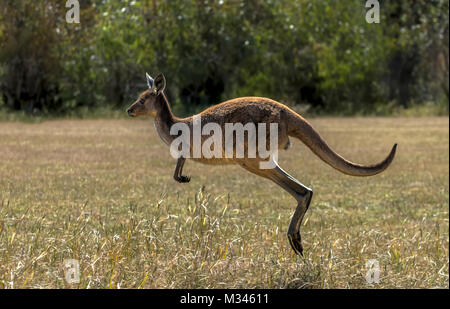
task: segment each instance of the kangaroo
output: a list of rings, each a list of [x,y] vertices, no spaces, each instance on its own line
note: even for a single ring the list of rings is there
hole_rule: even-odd
[[[377,164],[365,166],[348,161],[334,151],[330,147],[311,125],[301,116],[290,108],[271,99],[259,97],[243,97],[230,100],[208,108],[197,115],[185,118],[179,118],[173,115],[167,99],[164,93],[166,82],[164,75],[160,74],[154,79],[146,74],[147,82],[149,89],[143,92],[138,98],[127,110],[128,115],[132,117],[147,115],[154,117],[154,124],[161,139],[169,146],[177,136],[170,134],[170,129],[174,124],[183,123],[192,129],[194,116],[201,116],[202,123],[218,123],[223,130],[226,123],[276,123],[278,127],[278,148],[287,149],[290,144],[289,137],[295,137],[305,144],[313,153],[330,166],[345,174],[355,176],[372,176],[384,171],[392,162],[396,152],[397,144],[394,145],[390,153],[384,160]],[[252,158],[248,157],[240,158],[234,156],[230,158],[223,157],[206,158],[202,156],[194,159],[191,155],[192,160],[208,164],[237,164],[246,170],[259,176],[269,179],[278,185],[296,199],[297,205],[288,228],[287,236],[294,253],[303,255],[303,249],[300,232],[300,227],[305,214],[309,207],[314,192],[283,170],[275,161],[274,168],[262,169],[258,166],[260,162],[266,160],[260,157]],[[177,161],[173,178],[178,182],[185,183],[190,182],[190,177],[183,175],[183,167],[187,157],[180,156]],[[243,145],[247,148],[248,140]],[[206,139],[203,135],[202,142]]]

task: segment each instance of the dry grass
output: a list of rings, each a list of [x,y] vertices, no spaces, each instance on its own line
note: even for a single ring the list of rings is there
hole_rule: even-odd
[[[315,195],[302,227],[305,257],[296,257],[291,250],[285,235],[296,202],[273,184],[233,166],[207,166],[188,161],[184,172],[192,177],[190,184],[179,184],[171,179],[175,163],[158,137],[150,120],[82,120],[50,121],[38,124],[0,123],[0,287],[29,288],[139,288],[372,288],[448,288],[449,236],[449,118],[322,118],[311,121],[332,147],[348,159],[364,163],[375,163],[385,156],[394,142],[400,143],[394,164],[385,173],[369,178],[357,178],[343,175],[323,163],[298,141],[293,140],[293,148],[280,154],[281,166],[315,191]],[[70,258],[79,259],[81,267],[81,283],[70,285],[64,281],[63,261]],[[366,262],[377,258],[381,267],[380,284],[368,285],[365,280]]]

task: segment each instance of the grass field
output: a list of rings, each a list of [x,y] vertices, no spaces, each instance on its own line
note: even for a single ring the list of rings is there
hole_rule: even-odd
[[[40,123],[0,122],[0,287],[15,288],[299,288],[449,288],[449,120],[448,116],[424,118],[318,118],[310,121],[333,148],[347,159],[361,163],[376,163],[386,156],[395,141],[399,144],[397,156],[390,168],[382,174],[367,178],[350,177],[337,172],[314,156],[300,141],[294,140],[292,149],[280,152],[280,166],[315,191],[313,200],[302,227],[304,258],[295,255],[289,246],[286,231],[296,203],[289,195],[267,180],[261,179],[235,166],[209,166],[187,161],[184,173],[192,177],[190,184],[178,184],[172,178],[175,162],[157,135],[151,120],[57,120]],[[64,278],[64,259],[79,259],[81,272],[80,284],[68,284]],[[367,272],[366,261],[376,259],[380,266],[380,283],[368,284],[365,278]]]

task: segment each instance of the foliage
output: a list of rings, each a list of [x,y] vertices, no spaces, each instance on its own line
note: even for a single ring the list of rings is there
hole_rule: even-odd
[[[65,21],[66,8],[63,1],[7,0],[0,9],[0,91],[3,107],[9,110],[22,110],[28,113],[67,113],[77,109],[109,106],[122,108],[130,103],[145,86],[144,71],[153,75],[164,72],[168,81],[167,94],[177,110],[186,113],[238,96],[267,96],[291,105],[308,104],[318,111],[347,114],[356,113],[371,113],[386,105],[410,106],[432,101],[448,106],[448,1],[442,0],[409,2],[405,0],[381,2],[381,22],[377,24],[366,23],[364,1],[355,0],[333,1],[220,0],[216,1],[149,0],[137,1],[99,0],[81,1],[80,24],[70,24]]]

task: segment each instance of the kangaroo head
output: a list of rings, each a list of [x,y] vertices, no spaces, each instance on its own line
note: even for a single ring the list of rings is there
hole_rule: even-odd
[[[155,116],[157,112],[158,108],[158,97],[162,95],[166,84],[165,78],[163,74],[158,75],[154,80],[147,72],[146,75],[147,82],[149,89],[142,93],[138,98],[127,110],[128,115],[132,117],[140,116],[142,115]]]

